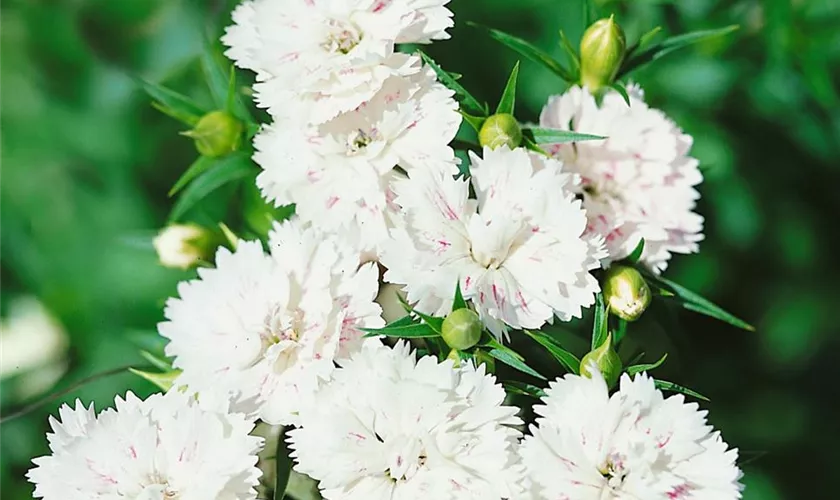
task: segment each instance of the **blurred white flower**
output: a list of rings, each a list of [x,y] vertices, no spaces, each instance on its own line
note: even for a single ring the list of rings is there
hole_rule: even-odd
[[[287,115],[285,108],[290,101],[302,99],[312,105],[307,117],[314,123],[322,123],[371,99],[391,76],[406,76],[420,69],[410,64],[408,55],[394,52],[396,43],[421,43],[448,37],[444,30],[452,25],[451,12],[445,8],[446,0],[250,0],[240,5],[233,13],[234,24],[227,29],[222,41],[230,48],[226,53],[238,66],[256,71],[258,83],[255,87],[258,103],[266,107],[275,115]]]
[[[175,358],[174,367],[184,371],[176,382],[200,394],[209,391],[232,395],[236,409],[259,417],[269,423],[291,423],[302,399],[313,391],[333,370],[333,362],[359,349],[363,341],[361,328],[383,326],[379,307],[374,301],[378,288],[378,269],[371,263],[359,266],[358,254],[350,251],[347,244],[303,225],[296,219],[275,226],[270,235],[271,255],[265,254],[259,242],[241,241],[233,254],[225,248],[218,250],[215,269],[199,269],[199,279],[181,283],[178,288],[180,298],[169,299],[165,311],[166,321],[158,325],[161,335],[169,339],[166,354]]]
[[[628,256],[643,237],[646,243],[641,260],[652,270],[660,272],[665,269],[672,253],[689,253],[698,251],[698,242],[702,240],[703,218],[693,211],[699,195],[694,187],[703,180],[696,160],[688,155],[693,140],[660,111],[647,106],[638,87],[629,87],[630,107],[615,91],[607,92],[599,108],[590,92],[574,86],[564,94],[550,98],[541,115],[540,126],[607,136],[604,141],[586,141],[561,145],[545,146],[546,150],[563,161],[566,170],[580,174],[582,181],[579,191],[589,218],[588,231],[604,237],[612,262]]]
[[[606,383],[594,367],[591,378],[568,375],[550,384],[542,405],[535,406],[534,411],[540,416],[521,446],[521,455],[537,499],[616,500],[630,499],[663,500],[713,499],[726,500],[741,498],[740,471],[736,465],[737,450],[727,450],[727,445],[706,421],[706,411],[699,411],[697,403],[685,403],[682,394],[666,398],[655,388],[653,379],[641,373],[632,380],[627,374],[622,376],[619,391],[610,397]]]
[[[212,256],[212,251],[208,247],[209,231],[195,224],[174,224],[163,228],[153,240],[153,244],[161,264],[165,267],[185,269],[189,269],[208,257],[209,252]]]
[[[78,399],[74,409],[65,404],[59,411],[60,419],[50,418],[52,433],[47,435],[52,454],[32,460],[36,467],[28,471],[27,478],[35,484],[34,497],[49,500],[89,500],[93,498],[132,498],[140,500],[178,499],[183,500],[246,500],[256,498],[256,486],[261,473],[257,466],[257,453],[262,443],[262,438],[248,436],[254,424],[239,414],[218,413],[202,409],[193,398],[177,391],[171,391],[165,395],[156,394],[143,401],[129,392],[124,399],[116,398],[115,409],[105,409],[97,418],[92,405],[86,409]]]
[[[0,324],[0,379],[16,377],[13,387],[17,399],[26,399],[44,392],[54,385],[67,370],[66,352],[70,343],[65,330],[41,303],[35,297],[21,297],[10,301],[7,318]]]
[[[498,337],[508,328],[538,328],[556,316],[565,321],[581,315],[581,308],[592,304],[599,287],[590,271],[599,266],[599,259],[605,256],[601,239],[583,236],[587,219],[579,201],[573,198],[576,177],[561,172],[561,164],[554,160],[531,154],[523,149],[494,149],[484,148],[484,159],[471,155],[471,181],[478,199],[469,199],[469,183],[446,174],[412,173],[411,179],[395,183],[396,202],[406,211],[402,221],[392,232],[392,239],[383,245],[381,261],[388,269],[384,277],[387,282],[404,285],[408,301],[422,312],[444,315],[450,311],[458,278],[465,299],[472,300],[483,322]]]
[[[428,68],[410,78],[391,79],[374,98],[356,109],[318,126],[305,126],[294,120],[279,120],[264,129],[255,139],[255,161],[264,169],[256,181],[266,198],[278,205],[295,203],[297,212],[301,218],[328,232],[359,231],[358,241],[366,251],[375,249],[378,243],[387,238],[388,213],[393,211],[390,201],[390,182],[396,176],[392,169],[398,165],[408,172],[417,169],[456,171],[454,151],[448,145],[457,132],[461,119],[451,91],[436,82],[434,73]]]
[[[394,349],[370,344],[349,360],[343,361],[330,380],[301,411],[303,426],[289,433],[297,470],[319,480],[323,496],[328,500],[342,500],[491,499],[512,498],[519,493],[522,474],[513,450],[521,433],[510,426],[521,423],[515,407],[501,406],[506,394],[492,376],[484,374],[484,365],[476,369],[470,363],[454,370],[451,360],[440,363],[429,355],[417,361],[407,344],[399,343]]]

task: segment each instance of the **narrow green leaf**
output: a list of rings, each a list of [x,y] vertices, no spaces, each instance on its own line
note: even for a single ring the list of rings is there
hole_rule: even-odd
[[[467,113],[462,110],[458,110],[466,122],[477,132],[479,132],[487,117],[481,116],[474,116]]]
[[[549,353],[571,373],[578,374],[580,367],[580,360],[573,354],[565,349],[555,340],[546,334],[540,331],[522,330],[528,335],[537,342],[549,351]]]
[[[201,174],[184,190],[172,209],[169,220],[174,221],[178,220],[192,207],[208,195],[223,185],[254,174],[255,167],[248,156],[248,152],[240,151],[214,160],[214,165]]]
[[[624,85],[619,82],[614,82],[609,86],[618,93],[622,98],[629,108],[631,104],[629,96]]]
[[[657,35],[661,32],[662,28],[661,26],[657,26],[646,33],[642,35],[637,43],[634,47],[637,47],[637,50],[644,49],[648,46]]]
[[[592,351],[597,348],[606,340],[608,333],[608,313],[605,306],[603,294],[599,292],[596,296],[596,301],[595,306],[591,347]]]
[[[236,102],[238,95],[238,91],[237,84],[235,66],[230,64],[230,68],[228,81],[228,85],[225,108],[228,113],[236,115]]]
[[[402,327],[407,326],[412,324],[416,324],[415,320],[411,315],[406,315],[388,324],[384,328],[391,328]]]
[[[364,337],[371,337],[382,336],[398,338],[417,338],[438,337],[439,333],[434,331],[428,324],[421,323],[419,324],[413,324],[405,326],[376,329],[361,329],[367,332]]]
[[[528,136],[523,134],[522,146],[527,149],[531,151],[535,152],[547,157],[551,157],[548,153],[535,143],[533,139],[528,137]]]
[[[688,33],[668,38],[662,42],[642,51],[635,51],[635,53],[625,59],[615,79],[619,79],[630,72],[640,67],[664,56],[671,52],[696,43],[729,34],[739,29],[739,25],[733,25],[722,28],[698,31]]]
[[[644,238],[641,238],[636,246],[629,256],[625,260],[631,264],[637,263],[641,257],[645,246],[645,242]]]
[[[170,361],[164,358],[151,353],[151,352],[144,350],[140,352],[140,355],[156,368],[162,371],[168,371],[172,370],[172,366]]]
[[[278,439],[275,457],[275,483],[274,487],[273,500],[282,500],[285,496],[292,470],[293,462],[291,456],[291,451],[288,446],[286,441],[287,437],[287,428],[284,428]]]
[[[687,388],[674,383],[659,379],[654,380],[656,388],[662,390],[680,393],[705,401],[710,401],[708,398],[697,392]]]
[[[532,127],[523,129],[523,136],[531,140],[536,144],[562,144],[574,142],[593,140],[603,140],[607,137],[565,130],[536,127]]]
[[[516,357],[512,355],[510,350],[491,349],[488,354],[497,360],[513,368],[529,375],[533,376],[542,380],[546,380],[547,379]]]
[[[441,68],[434,60],[422,51],[417,51],[425,63],[434,70],[440,82],[447,87],[455,92],[455,98],[468,113],[487,117],[488,111],[485,105],[483,105],[474,97],[446,71]]]
[[[492,38],[523,56],[531,60],[544,66],[566,82],[574,82],[575,80],[572,74],[558,61],[541,49],[522,39],[498,30],[468,21],[467,24],[480,30]]]
[[[671,299],[676,301],[681,304],[683,308],[705,315],[709,316],[742,329],[750,331],[755,331],[755,327],[740,319],[703,297],[674,282],[659,276],[654,275],[642,268],[642,272],[650,283],[659,288],[674,295]]]
[[[460,278],[456,284],[456,286],[454,298],[452,310],[454,311],[460,309],[466,308],[467,306],[466,301],[464,300],[460,286]]]
[[[437,334],[441,334],[444,318],[440,318],[425,314],[416,310],[406,302],[402,296],[398,294],[397,296],[400,303],[405,310],[411,314],[415,315],[420,318],[420,320],[431,327]]]
[[[519,61],[517,61],[512,70],[509,77],[500,100],[496,109],[496,114],[514,114],[515,106],[515,98],[519,69]]]
[[[181,176],[169,191],[168,196],[171,197],[180,191],[191,181],[217,163],[216,160],[205,156],[199,156]]]
[[[181,373],[181,370],[174,370],[167,372],[157,373],[144,371],[131,367],[127,369],[132,373],[152,383],[164,391],[168,391],[174,384],[174,382]]]
[[[533,397],[538,399],[546,396],[545,392],[540,388],[534,385],[517,381],[503,381],[503,386],[508,393],[523,395]]]
[[[560,44],[567,56],[571,65],[571,69],[570,71],[576,82],[579,78],[580,66],[580,60],[577,51],[567,38],[563,30],[559,32],[561,42]]]
[[[193,127],[199,122],[200,118],[199,116],[182,112],[168,107],[159,102],[153,101],[152,103],[152,107],[164,114],[191,127]]]
[[[217,51],[214,43],[207,41],[201,56],[201,67],[217,109],[225,109],[238,118],[246,122],[250,121],[250,114],[236,90],[230,93],[231,79],[234,79],[233,83],[235,87],[235,75],[231,65],[227,64]]]
[[[184,116],[190,117],[197,122],[200,117],[210,111],[197,104],[190,98],[165,87],[151,82],[141,81],[143,89],[152,99],[164,107],[177,113]]]
[[[659,360],[654,363],[650,364],[641,364],[628,366],[626,370],[627,373],[632,376],[642,372],[648,372],[662,365],[668,356],[666,352]]]

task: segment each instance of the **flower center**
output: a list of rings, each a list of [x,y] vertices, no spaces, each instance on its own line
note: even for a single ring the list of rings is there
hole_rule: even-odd
[[[496,255],[492,253],[485,253],[474,247],[470,249],[473,260],[486,269],[495,270],[499,268],[504,262],[506,255]]]
[[[629,471],[626,467],[624,456],[617,453],[611,453],[606,459],[604,463],[599,467],[599,471],[607,481],[607,486],[614,491],[620,489]]]
[[[171,488],[168,483],[164,482],[160,483],[157,482],[144,487],[135,500],[176,500],[180,498],[180,493]]]
[[[265,319],[261,336],[266,344],[271,345],[279,343],[283,341],[290,341],[297,342],[304,330],[305,322],[304,312],[300,309],[296,309],[290,314],[284,313],[281,306],[275,306],[267,315]]]
[[[366,149],[369,144],[376,138],[376,131],[374,130],[367,132],[361,129],[357,129],[349,134],[347,138],[347,156],[353,156],[359,154]]]
[[[358,29],[351,23],[333,20],[330,23],[327,36],[321,45],[327,52],[336,53],[347,54],[361,42],[362,35]]]

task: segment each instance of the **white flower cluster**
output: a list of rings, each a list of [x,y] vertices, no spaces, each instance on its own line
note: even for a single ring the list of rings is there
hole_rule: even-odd
[[[288,435],[296,470],[317,480],[326,500],[661,499],[740,499],[736,455],[706,423],[705,414],[679,396],[664,398],[647,376],[622,377],[620,390],[611,396],[596,368],[591,379],[569,374],[553,383],[536,412],[540,417],[523,440],[518,408],[504,405],[505,391],[483,365],[417,356],[405,342],[389,348],[363,332],[385,325],[376,298],[382,280],[401,289],[415,310],[444,317],[452,310],[457,285],[486,328],[500,340],[516,329],[537,329],[556,320],[579,318],[600,289],[591,271],[627,256],[644,238],[643,262],[656,272],[664,269],[672,253],[696,251],[703,220],[693,212],[700,175],[695,160],[686,155],[692,141],[661,113],[646,106],[634,89],[629,107],[613,92],[599,106],[588,90],[576,88],[551,99],[541,115],[542,126],[605,135],[607,140],[547,146],[550,156],[504,146],[470,155],[469,179],[462,179],[451,143],[462,121],[452,94],[416,56],[396,52],[397,43],[424,43],[445,38],[452,21],[445,0],[250,0],[237,7],[223,41],[236,65],[256,72],[255,99],[273,118],[254,139],[255,160],[263,169],[256,182],[266,198],[277,205],[295,204],[297,216],[271,229],[267,250],[260,241],[238,241],[235,250],[218,249],[214,268],[199,268],[197,279],[181,283],[158,328],[180,373],[171,391],[142,401],[131,395],[97,417],[91,409],[63,407],[49,437],[52,455],[37,459],[29,475],[39,499],[254,500],[260,473],[256,466],[260,440],[249,435],[256,420],[295,427]]]

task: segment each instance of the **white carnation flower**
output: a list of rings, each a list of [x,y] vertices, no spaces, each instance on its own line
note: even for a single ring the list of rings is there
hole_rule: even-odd
[[[581,308],[592,304],[599,285],[590,272],[599,266],[599,259],[605,256],[601,241],[594,237],[584,237],[586,218],[579,200],[575,200],[571,190],[577,181],[574,176],[562,173],[560,162],[517,149],[512,151],[505,147],[492,150],[485,148],[483,159],[472,154],[471,180],[478,199],[469,199],[469,183],[446,174],[413,173],[411,179],[395,184],[396,201],[405,211],[404,219],[392,232],[393,238],[383,246],[381,261],[388,269],[384,280],[403,285],[409,302],[422,312],[443,315],[451,310],[457,279],[465,299],[471,299],[484,323],[498,336],[508,328],[538,328],[556,316],[565,321],[581,315]]]
[[[510,426],[521,424],[516,407],[502,406],[505,392],[492,376],[485,374],[483,364],[477,370],[470,363],[454,370],[451,360],[440,363],[434,358],[427,356],[417,361],[407,344],[400,343],[393,349],[382,346],[367,346],[334,372],[332,380],[320,390],[301,413],[303,426],[290,432],[290,443],[297,463],[295,469],[320,481],[323,496],[328,500],[415,500],[420,498],[486,500],[514,497],[519,491],[522,475],[514,450],[520,432]]]
[[[727,445],[706,421],[706,411],[699,411],[697,403],[685,403],[682,394],[666,398],[655,388],[653,379],[643,374],[632,379],[626,374],[622,377],[619,391],[610,396],[605,381],[595,369],[593,379],[570,374],[552,383],[542,404],[533,409],[540,416],[521,446],[520,453],[538,499],[614,500],[635,499],[689,500],[693,499],[726,500],[741,498],[740,472],[736,464],[737,450],[727,450]]]
[[[165,395],[156,394],[143,401],[129,392],[124,401],[117,396],[114,409],[105,409],[97,418],[92,405],[86,409],[78,399],[74,408],[64,405],[59,409],[60,420],[50,417],[52,433],[47,435],[52,454],[32,460],[36,466],[26,475],[35,485],[34,497],[49,500],[77,500],[131,498],[141,500],[247,500],[256,498],[256,487],[261,473],[257,466],[257,453],[262,445],[262,439],[248,435],[254,423],[240,414],[219,413],[205,410],[191,397],[175,390]]]
[[[264,129],[255,139],[255,161],[264,169],[256,180],[265,197],[278,205],[295,203],[300,217],[325,231],[334,233],[346,228],[357,228],[363,249],[371,249],[387,237],[388,213],[394,211],[389,185],[396,175],[392,168],[398,165],[409,172],[415,169],[453,169],[456,161],[453,150],[448,145],[457,132],[461,119],[451,91],[436,82],[433,71],[426,69],[411,78],[390,80],[374,99],[356,109],[321,125],[305,127],[293,120],[279,120]]]
[[[408,55],[393,52],[396,43],[420,43],[447,37],[445,29],[451,26],[451,13],[445,7],[447,0],[251,0],[240,5],[233,13],[234,24],[228,28],[222,40],[229,48],[226,54],[239,66],[256,72],[258,83],[255,87],[258,103],[269,108],[272,113],[286,114],[283,108],[292,100],[303,99],[313,104],[308,116],[314,123],[322,123],[343,112],[351,110],[374,96],[389,77],[396,75],[405,76],[418,69],[409,63]]]
[[[271,235],[271,255],[266,255],[260,243],[241,241],[234,253],[222,248],[217,253],[215,269],[199,269],[199,279],[181,283],[178,288],[180,297],[168,300],[165,312],[167,320],[159,325],[160,334],[170,340],[165,353],[176,358],[173,366],[184,371],[175,383],[200,393],[214,390],[233,396],[235,408],[252,413],[270,423],[288,423],[293,421],[301,398],[312,392],[333,369],[333,361],[359,349],[362,343],[362,327],[376,328],[383,325],[379,306],[374,302],[378,288],[378,270],[373,263],[358,267],[358,254],[348,251],[349,246],[333,237],[326,236],[294,220],[276,225]]]
[[[567,170],[579,173],[582,179],[581,192],[589,219],[589,231],[604,236],[612,261],[627,257],[643,237],[646,243],[641,261],[658,273],[665,269],[672,253],[695,253],[702,238],[703,218],[693,211],[699,195],[694,187],[702,181],[697,160],[687,155],[693,140],[660,111],[646,106],[639,88],[630,88],[630,107],[617,92],[606,93],[600,108],[587,90],[575,86],[564,94],[550,98],[541,115],[541,126],[607,136],[606,140],[547,146],[548,151],[563,161]]]

